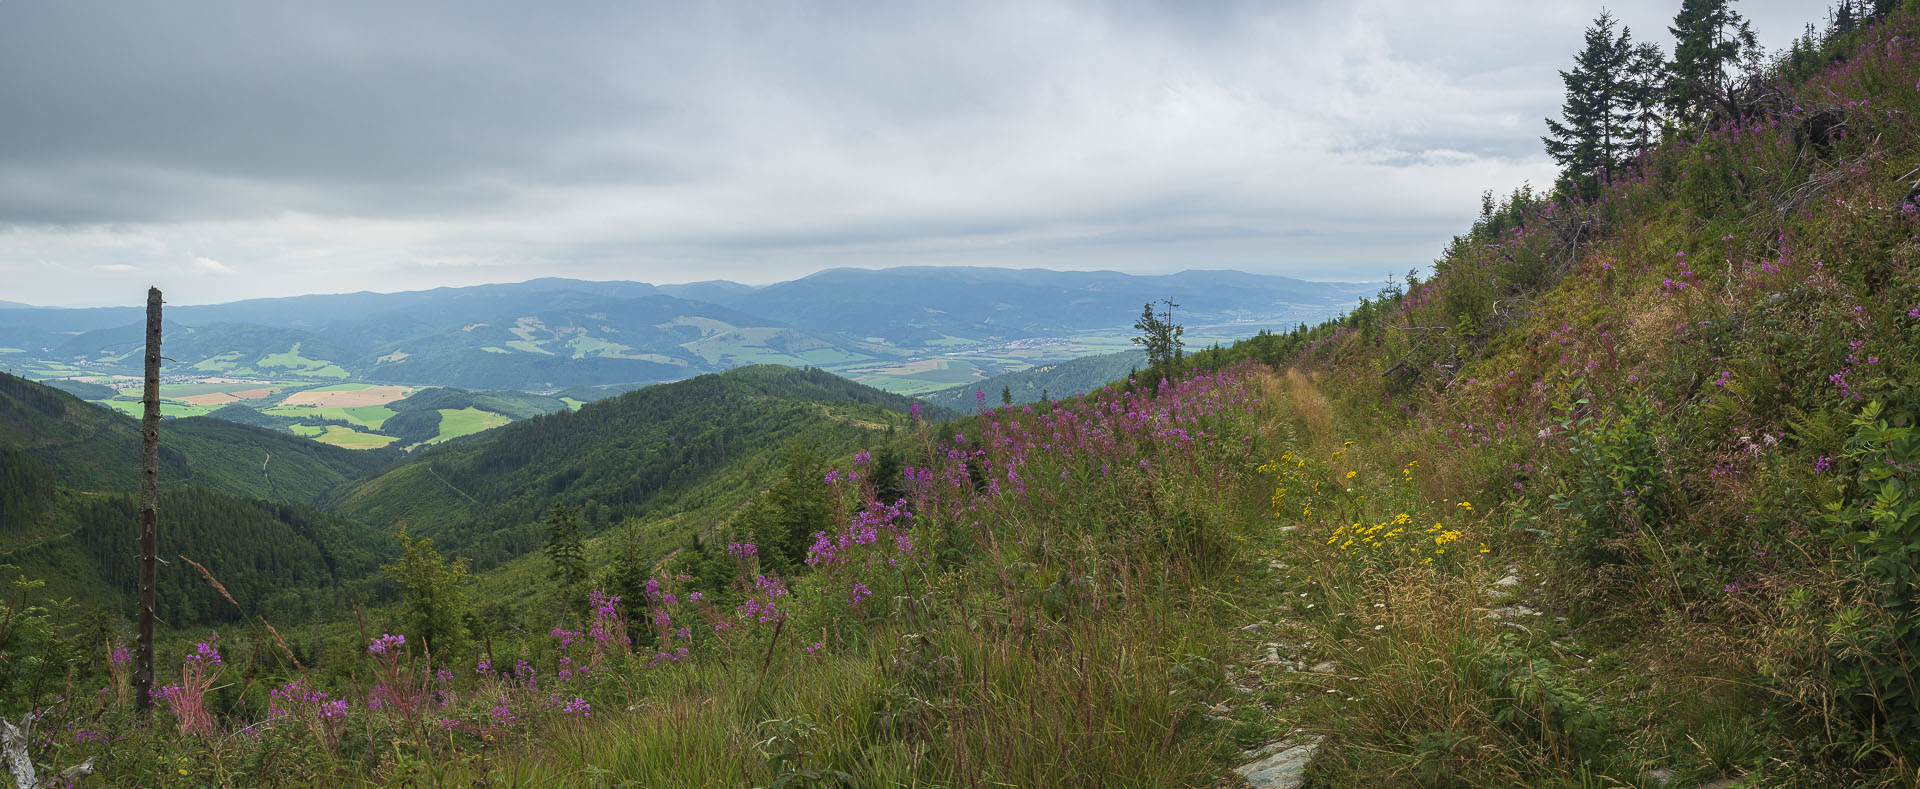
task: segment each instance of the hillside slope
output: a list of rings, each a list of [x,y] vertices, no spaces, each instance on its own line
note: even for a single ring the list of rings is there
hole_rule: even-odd
[[[589,534],[627,517],[742,502],[775,472],[788,442],[811,442],[828,451],[848,451],[865,436],[905,426],[910,401],[818,370],[803,371],[774,366],[754,366],[643,389],[588,404],[579,410],[540,416],[450,443],[347,489],[334,498],[332,511],[384,528],[404,525],[417,535],[431,537],[445,550],[472,557],[481,569],[536,550],[543,540],[538,523],[553,503],[584,506]],[[700,501],[685,495],[698,490]]]
[[[162,618],[176,628],[241,620],[240,612],[178,556],[203,563],[248,613],[275,613],[283,623],[305,621],[324,600],[338,602],[342,584],[366,578],[392,550],[388,536],[305,506],[326,498],[338,487],[387,463],[390,453],[342,450],[259,428],[196,417],[163,422],[160,512],[164,564],[158,576]],[[49,584],[43,592],[99,611],[127,611],[137,575],[132,540],[138,516],[139,428],[135,420],[24,379],[0,375],[0,561]]]
[[[1279,638],[1322,645],[1334,678],[1288,686],[1347,700],[1288,710],[1287,724],[1333,735],[1317,769],[1333,786],[1403,775],[1445,785],[1519,785],[1605,775],[1630,784],[1657,770],[1687,784],[1734,778],[1749,786],[1908,785],[1920,756],[1919,650],[1920,452],[1920,74],[1920,8],[1911,4],[1875,27],[1836,34],[1792,87],[1758,94],[1747,115],[1665,141],[1586,201],[1516,191],[1450,244],[1432,279],[1367,302],[1338,321],[1195,356],[1204,367],[1249,357],[1292,367],[1285,393],[1302,445],[1275,465],[1274,517],[1298,527],[1279,547],[1288,583],[1314,586],[1313,607],[1274,605],[1293,626]],[[1424,513],[1451,508],[1475,515],[1459,529],[1498,564],[1471,570],[1382,569]]]
[[[210,418],[166,419],[162,429],[160,478],[163,488],[193,485],[238,496],[292,504],[315,505],[325,500],[339,486],[392,462],[399,454],[391,451],[349,451],[270,430]],[[14,447],[58,477],[61,485],[77,490],[132,490],[138,483],[140,440],[138,420],[80,400],[60,390],[0,373],[0,445]]]

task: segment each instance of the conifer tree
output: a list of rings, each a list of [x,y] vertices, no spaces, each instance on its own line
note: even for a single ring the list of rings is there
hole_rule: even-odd
[[[551,508],[544,522],[547,533],[547,542],[543,550],[553,565],[549,569],[549,577],[558,583],[570,610],[583,611],[585,607],[587,571],[579,525],[579,509],[556,503]]]
[[[1585,34],[1585,44],[1572,70],[1559,72],[1567,91],[1561,121],[1547,119],[1549,135],[1542,138],[1547,151],[1563,168],[1563,187],[1585,196],[1596,195],[1599,183],[1624,160],[1623,152],[1635,141],[1629,125],[1634,119],[1638,91],[1633,81],[1636,52],[1627,29],[1617,29],[1612,15],[1604,10]]]
[[[467,558],[446,560],[433,547],[433,540],[426,538],[411,539],[403,527],[397,535],[403,554],[397,563],[381,567],[407,591],[402,618],[407,632],[419,636],[423,646],[438,657],[455,655],[465,641],[468,630],[469,604],[467,585],[469,574]]]
[[[1664,106],[1668,91],[1668,63],[1658,44],[1642,43],[1634,46],[1628,63],[1627,96],[1625,106],[1629,148],[1632,156],[1643,154],[1658,144],[1665,121]]]
[[[1143,346],[1146,350],[1150,369],[1175,361],[1182,356],[1184,328],[1173,322],[1172,309],[1178,305],[1164,299],[1168,311],[1163,316],[1154,312],[1151,302],[1143,304],[1143,312],[1133,327],[1141,332],[1140,336],[1133,337],[1132,342]]]
[[[1736,112],[1734,70],[1744,61],[1757,56],[1759,49],[1757,38],[1747,21],[1731,8],[1732,0],[1683,0],[1681,8],[1669,30],[1676,40],[1669,92],[1669,106],[1677,119],[1700,123],[1716,110],[1730,116]]]

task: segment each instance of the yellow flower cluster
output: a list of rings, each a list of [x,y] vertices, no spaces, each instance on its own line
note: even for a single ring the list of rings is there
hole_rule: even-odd
[[[1387,542],[1403,535],[1406,527],[1412,523],[1412,518],[1409,514],[1402,512],[1387,520],[1364,527],[1359,523],[1338,527],[1328,539],[1327,544],[1331,545],[1345,537],[1338,547],[1344,551],[1353,551],[1357,545],[1360,549],[1376,549],[1385,547]]]
[[[1358,470],[1340,470],[1340,457],[1353,443],[1348,441],[1324,460],[1290,452],[1259,467],[1260,474],[1271,475],[1277,484],[1270,499],[1275,518],[1284,521],[1308,521],[1316,508],[1333,507],[1328,512],[1342,524],[1335,527],[1324,542],[1344,554],[1429,564],[1447,556],[1453,544],[1465,538],[1463,532],[1438,521],[1423,529],[1415,526],[1415,514],[1428,505],[1413,488],[1419,461],[1411,461],[1377,487],[1344,487],[1336,485],[1323,492],[1322,483],[1337,477],[1350,485],[1359,477]],[[1471,517],[1473,505],[1465,501],[1456,503],[1461,515]],[[1478,553],[1489,552],[1483,542]]]

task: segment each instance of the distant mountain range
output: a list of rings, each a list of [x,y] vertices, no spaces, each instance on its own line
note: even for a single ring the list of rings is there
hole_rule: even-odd
[[[1335,312],[1378,286],[1316,282],[1231,271],[1191,271],[1161,276],[983,268],[911,267],[880,270],[833,269],[788,282],[758,287],[723,281],[668,285],[559,279],[410,292],[316,295],[168,308],[165,350],[182,373],[280,379],[342,380],[497,389],[553,390],[569,386],[668,381],[760,362],[834,368],[892,362],[951,347],[1127,327],[1145,301],[1173,300],[1176,321],[1188,324],[1270,326]],[[68,309],[20,306],[0,311],[0,360],[35,359],[71,366],[75,374],[136,373],[143,315],[139,307]]]

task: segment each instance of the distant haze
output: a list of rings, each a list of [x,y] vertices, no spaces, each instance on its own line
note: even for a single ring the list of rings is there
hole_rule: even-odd
[[[155,283],[178,305],[295,294],[401,290],[558,276],[605,280],[778,282],[824,268],[955,264],[1158,273],[1223,267],[1318,280],[1374,281],[1427,265],[1478,210],[1478,193],[1554,179],[1537,139],[1563,98],[1560,80],[1599,4],[1552,2],[1329,2],[633,3],[373,2],[277,3],[0,1],[0,299],[44,305],[134,304]],[[1824,12],[1822,3],[1747,0],[1737,4],[1775,49]],[[1640,40],[1662,43],[1679,0],[1608,3]]]

